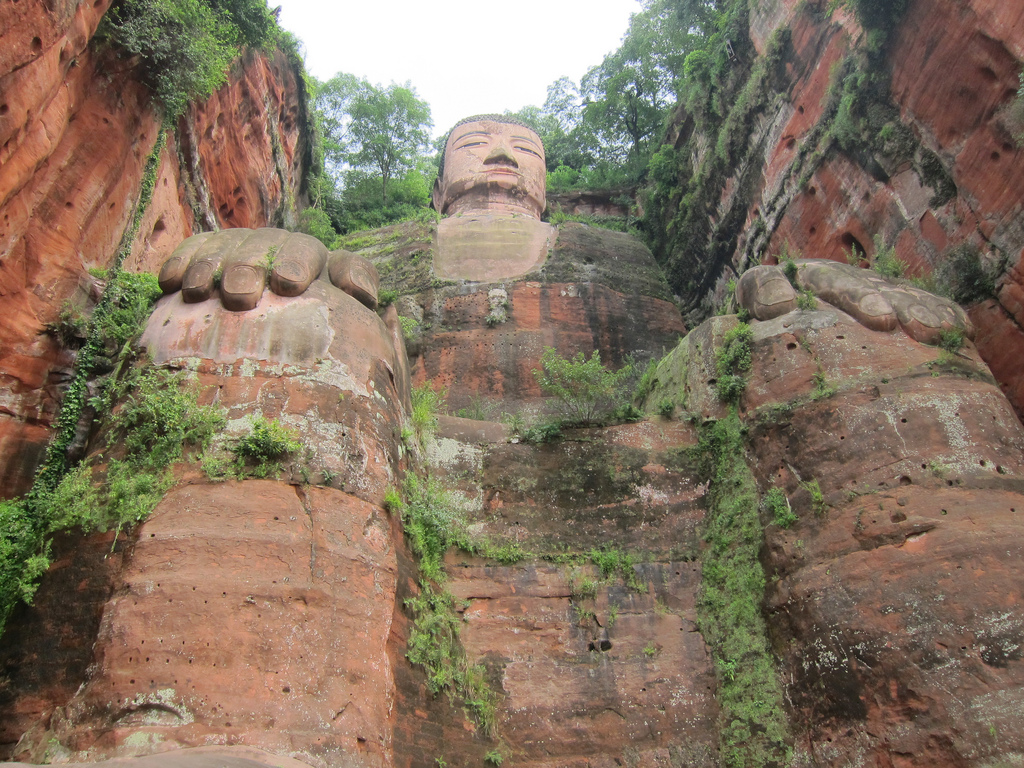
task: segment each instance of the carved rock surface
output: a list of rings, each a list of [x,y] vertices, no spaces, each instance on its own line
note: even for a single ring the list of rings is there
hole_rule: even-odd
[[[799,519],[789,530],[767,523],[765,556],[769,629],[782,662],[799,764],[937,766],[997,764],[1024,749],[1020,701],[1024,698],[1024,626],[1017,608],[1024,590],[1020,567],[1024,552],[1024,429],[970,342],[952,357],[899,333],[875,333],[837,310],[827,308],[793,313],[753,325],[752,369],[739,406],[749,430],[750,461],[762,493],[774,485],[786,493]],[[661,364],[655,402],[664,389],[679,391],[689,409],[716,417],[712,367],[700,356]],[[713,345],[736,320],[717,317],[695,330],[680,351]],[[820,487],[823,507],[818,506],[806,483]]]
[[[506,443],[499,428],[469,430],[466,419],[444,418],[430,454],[433,474],[465,496],[470,533],[503,542],[514,542],[537,555],[581,554],[583,562],[559,564],[531,557],[511,565],[492,564],[458,552],[448,553],[449,589],[463,603],[461,636],[471,663],[481,663],[500,698],[498,732],[513,764],[541,768],[616,764],[627,761],[646,768],[674,763],[707,768],[716,764],[716,713],[714,668],[696,624],[695,604],[701,568],[692,558],[700,547],[697,525],[702,518],[703,487],[695,481],[679,449],[696,441],[691,426],[665,420],[572,432],[563,443],[539,446]],[[494,743],[468,729],[443,696],[431,697],[420,670],[395,665],[399,716],[395,731],[395,761],[398,766],[428,766],[439,755],[452,765],[474,765]],[[618,571],[607,578],[586,559],[591,549],[644,552],[647,561],[630,566],[631,588]],[[399,595],[415,593],[413,564],[400,558]]]
[[[196,746],[226,738],[322,766],[334,764],[343,754],[349,765],[380,766],[389,764],[391,677],[385,646],[394,604],[395,557],[387,515],[378,507],[332,488],[298,488],[274,481],[249,480],[239,483],[183,485],[171,490],[140,530],[132,559],[104,613],[97,646],[97,662],[84,686],[51,724],[51,730],[77,759],[144,754],[155,749]]]
[[[45,3],[27,0],[3,4],[0,15],[4,41],[0,62],[0,310],[5,318],[0,333],[0,483],[6,498],[27,491],[56,409],[69,362],[51,337],[42,334],[45,324],[56,320],[65,302],[86,311],[95,301],[87,268],[107,268],[113,259],[139,193],[144,163],[158,136],[160,122],[146,90],[122,63],[94,54],[88,43],[109,3]],[[283,54],[249,54],[233,68],[232,80],[203,105],[185,114],[160,158],[152,202],[144,214],[126,269],[156,271],[175,246],[194,231],[225,226],[282,224],[299,193],[308,153],[297,77]]]

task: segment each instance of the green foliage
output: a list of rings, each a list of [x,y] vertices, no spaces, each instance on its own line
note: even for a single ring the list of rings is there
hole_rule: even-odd
[[[119,350],[127,343],[140,335],[151,313],[154,304],[162,295],[156,275],[145,273],[137,273],[118,271],[108,284],[104,296],[106,307],[104,312],[94,318],[97,333],[106,341],[107,346]]]
[[[627,365],[618,371],[611,371],[601,363],[599,351],[595,350],[588,360],[581,351],[574,358],[564,358],[551,347],[547,347],[541,357],[541,369],[534,369],[534,375],[543,392],[559,399],[565,418],[576,424],[595,424],[611,415],[612,411],[624,400],[622,385],[633,372],[632,367]]]
[[[704,537],[708,545],[702,555],[702,581],[698,604],[699,627],[712,652],[719,678],[720,731],[722,764],[734,768],[755,768],[786,764],[789,751],[787,744],[788,731],[781,686],[773,661],[762,611],[765,577],[758,555],[764,540],[758,512],[758,496],[753,475],[745,462],[742,426],[734,408],[726,418],[704,426],[695,455],[709,482],[709,506]]]
[[[793,258],[784,251],[783,255],[780,259],[780,264],[787,279],[794,288],[799,290],[798,273],[798,268]]]
[[[334,250],[339,236],[333,225],[330,215],[325,211],[316,207],[308,207],[299,216],[297,231],[316,237],[329,249]]]
[[[793,511],[785,494],[781,489],[772,487],[762,498],[762,503],[764,507],[771,515],[774,522],[782,528],[787,529],[793,525],[799,519]]]
[[[524,443],[533,444],[540,444],[549,443],[561,439],[562,435],[562,420],[551,420],[540,423],[521,432],[521,438]]]
[[[379,291],[378,298],[378,308],[385,308],[396,301],[399,295],[397,291],[390,289],[383,289]]]
[[[504,755],[500,750],[494,749],[487,752],[484,757],[484,761],[488,764],[496,767],[501,766],[504,760]]]
[[[88,337],[76,360],[75,375],[64,395],[60,411],[53,425],[54,434],[32,488],[26,498],[30,508],[34,505],[35,499],[44,497],[53,491],[60,482],[67,468],[67,450],[75,438],[88,390],[89,379],[93,372],[99,355],[109,345],[104,333],[112,326],[121,327],[121,323],[108,322],[107,315],[118,313],[118,307],[126,302],[123,293],[115,286],[130,285],[131,281],[121,283],[121,265],[130,251],[145,211],[152,197],[159,158],[166,143],[166,134],[161,131],[146,162],[138,200],[130,223],[123,234],[118,251],[108,272],[110,277],[107,288],[93,312]],[[118,344],[123,337],[119,335],[110,345]],[[134,306],[138,301],[129,298],[127,304]],[[141,334],[142,321],[134,329]]]
[[[615,548],[603,547],[599,549],[592,549],[588,554],[589,561],[600,569],[603,578],[607,579],[619,573],[628,587],[637,592],[644,594],[647,590],[647,585],[641,581],[635,568],[637,561],[634,556]]]
[[[466,524],[464,515],[454,496],[433,479],[421,480],[410,473],[405,482],[405,502],[399,507],[404,530],[409,537],[413,551],[419,559],[421,579],[437,582],[444,581],[443,557],[446,551],[453,546],[462,546],[468,549],[473,549],[465,536]]]
[[[48,543],[37,523],[36,517],[23,500],[0,501],[0,633],[4,627],[17,602],[31,603],[41,577],[50,564]]]
[[[76,438],[90,383],[98,358],[108,347],[122,350],[122,360],[126,359],[129,343],[141,330],[153,298],[149,282],[144,278],[122,274],[121,265],[131,249],[143,215],[152,197],[159,158],[166,142],[166,134],[161,131],[146,161],[137,204],[109,269],[102,276],[109,279],[106,290],[94,310],[87,331],[85,343],[78,353],[74,375],[66,391],[53,427],[53,437],[29,493],[23,499],[5,502],[0,517],[0,635],[17,600],[30,600],[48,564],[48,535],[64,525],[78,524],[87,514],[86,504],[94,497],[85,489],[84,474],[77,474],[65,484],[68,450]],[[72,512],[72,502],[79,504]]]
[[[133,369],[116,391],[129,393],[122,405],[116,409],[110,421],[112,429],[107,441],[111,445],[121,445],[134,466],[150,469],[163,469],[180,458],[185,445],[205,447],[216,432],[223,428],[225,421],[222,411],[218,408],[198,405],[198,388],[186,380],[183,373],[173,373],[157,368]]]
[[[962,347],[966,339],[963,329],[959,328],[941,329],[939,336],[939,341],[938,345],[946,352],[950,354],[956,354]]]
[[[752,363],[751,348],[753,333],[751,326],[745,323],[739,323],[725,334],[722,345],[716,352],[716,365],[718,376],[716,387],[719,399],[723,402],[736,402],[745,390],[746,382],[745,375],[750,369]]]
[[[657,379],[658,359],[651,359],[638,380],[633,396],[633,401],[642,404],[654,389]]]
[[[169,470],[160,471],[155,469],[141,468],[133,461],[115,461],[110,462],[107,472],[106,502],[101,512],[102,518],[93,521],[96,527],[103,529],[109,527],[119,529],[141,522],[150,514],[173,484],[173,476]]]
[[[804,311],[814,311],[817,307],[817,301],[812,291],[808,290],[802,290],[797,295],[797,308]]]
[[[876,252],[873,261],[872,268],[883,277],[894,278],[900,278],[905,275],[907,268],[907,263],[898,257],[893,246],[886,246],[881,235],[876,233],[874,240]]]
[[[909,5],[909,0],[838,0],[836,4],[844,5],[852,11],[865,29],[871,31],[881,31],[887,36],[895,30]]]
[[[665,418],[669,419],[673,416],[675,409],[675,404],[670,398],[664,398],[658,403],[657,410],[658,414]]]
[[[236,467],[239,474],[249,473],[259,477],[266,477],[279,470],[279,461],[302,449],[303,445],[297,432],[280,424],[277,420],[267,420],[260,415],[252,419],[250,431],[241,437],[231,449],[236,457]]]
[[[565,222],[577,222],[613,231],[624,232],[628,231],[628,222],[627,218],[615,216],[598,216],[594,215],[565,213],[557,204],[553,209],[548,209],[547,220],[550,224],[557,226]]]
[[[401,327],[403,337],[407,344],[417,339],[420,327],[419,323],[415,319],[404,316],[399,316],[399,323]]]
[[[264,0],[123,0],[110,8],[103,20],[97,36],[133,58],[143,80],[155,94],[164,111],[165,124],[171,125],[193,99],[206,98],[225,81],[229,64],[239,55],[241,46],[263,47],[273,42],[279,34],[276,23]]]
[[[44,326],[45,332],[56,339],[61,346],[67,348],[77,348],[83,343],[88,333],[89,323],[81,309],[73,306],[66,301],[60,311],[57,319],[48,323]]]
[[[472,549],[465,537],[466,521],[454,497],[432,479],[422,480],[411,474],[406,477],[404,502],[393,488],[386,493],[385,504],[390,512],[399,514],[420,566],[420,593],[404,603],[413,614],[414,620],[407,647],[407,656],[412,663],[424,666],[429,690],[435,694],[446,691],[451,699],[460,696],[466,708],[486,736],[493,736],[497,725],[495,695],[487,683],[484,668],[478,665],[469,665],[459,639],[461,620],[457,613],[455,599],[449,592],[438,586],[445,578],[443,560],[445,552],[453,545]]]
[[[427,147],[432,123],[428,104],[419,99],[411,84],[379,86],[345,73],[340,73],[326,82],[312,84],[312,110],[320,141],[317,154],[330,181],[325,186],[323,203],[341,232],[379,226],[409,215],[428,203],[433,168],[424,163],[422,152]],[[339,187],[345,188],[339,201],[335,190]]]
[[[836,388],[829,384],[825,372],[819,368],[812,376],[815,386],[811,396],[813,400],[827,399],[836,393]]]
[[[936,283],[943,294],[963,305],[972,305],[995,295],[995,275],[982,263],[981,256],[977,248],[967,243],[963,243],[954,247],[944,255],[935,273]]]
[[[817,478],[811,480],[800,483],[800,487],[807,491],[810,496],[812,508],[815,514],[819,516],[824,515],[827,510],[827,506]]]
[[[421,444],[425,445],[427,439],[433,433],[437,426],[437,416],[443,406],[446,395],[445,389],[436,390],[429,382],[425,382],[412,390],[411,397],[412,410],[410,415],[410,419]]]

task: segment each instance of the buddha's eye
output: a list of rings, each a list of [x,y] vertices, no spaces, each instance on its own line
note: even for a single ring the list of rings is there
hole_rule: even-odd
[[[540,154],[534,150],[528,147],[524,146],[516,146],[515,149],[522,152],[532,155],[539,158]]]
[[[487,142],[482,140],[477,141],[470,141],[462,144],[457,147],[457,149],[469,148],[473,148],[486,145]]]

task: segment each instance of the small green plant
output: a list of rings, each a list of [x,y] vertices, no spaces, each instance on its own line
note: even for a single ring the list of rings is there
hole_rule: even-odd
[[[618,371],[610,371],[601,361],[599,352],[595,350],[588,360],[581,351],[574,358],[566,358],[558,354],[555,349],[547,347],[541,357],[541,368],[533,370],[534,375],[541,388],[546,394],[556,397],[561,404],[566,419],[576,424],[596,424],[608,416],[623,399],[622,386],[626,379],[632,375],[632,367],[627,365]]]
[[[69,302],[65,302],[61,308],[57,319],[44,325],[44,331],[49,335],[55,338],[62,347],[69,348],[78,348],[85,342],[89,327],[88,321],[81,309],[74,306]]]
[[[664,398],[659,402],[657,411],[660,416],[670,419],[673,415],[675,410],[675,403],[669,398]]]
[[[657,646],[652,642],[646,645],[643,649],[644,656],[650,659],[657,655],[659,650]]]
[[[785,494],[781,489],[772,487],[764,496],[762,500],[763,507],[772,515],[773,521],[782,528],[787,529],[793,525],[799,519],[793,511],[791,506]]]
[[[385,308],[396,301],[399,295],[396,290],[388,289],[381,289],[378,294],[378,308]]]
[[[785,247],[779,259],[779,263],[785,276],[793,287],[798,290],[800,289],[798,278],[798,267],[793,258],[789,255],[788,251]]]
[[[944,295],[965,306],[973,305],[995,295],[997,270],[986,267],[977,248],[969,243],[961,243],[944,254],[935,272],[935,280],[940,292]]]
[[[501,766],[504,760],[504,755],[499,749],[492,749],[485,754],[484,761],[488,764],[494,766]]]
[[[657,377],[658,360],[652,359],[645,368],[638,381],[633,397],[634,402],[643,402],[653,390]]]
[[[562,438],[562,421],[558,419],[543,422],[525,430],[520,435],[523,442],[530,444],[539,444],[550,443]]]
[[[285,427],[276,420],[268,420],[258,416],[253,418],[250,431],[239,439],[232,449],[236,457],[236,469],[239,475],[247,473],[257,477],[267,477],[280,470],[279,461],[301,450],[303,445],[295,431]]]
[[[874,241],[876,251],[872,267],[880,276],[891,278],[901,278],[905,275],[908,268],[907,263],[896,255],[895,246],[886,246],[881,234],[875,234]]]
[[[575,576],[571,576],[569,582],[571,598],[575,600],[587,600],[596,598],[597,586],[597,582],[586,577],[582,577],[577,581]]]
[[[716,383],[717,395],[722,402],[736,402],[745,390],[746,384],[745,374],[750,370],[752,363],[752,348],[753,330],[749,324],[739,323],[725,334],[722,345],[716,352],[716,365],[718,376]]]
[[[941,479],[945,478],[950,468],[942,462],[934,459],[928,463],[928,469],[932,474]]]
[[[470,405],[465,408],[460,408],[457,412],[457,417],[481,421],[486,421],[488,418],[483,402],[479,396],[475,395],[471,399]]]
[[[826,399],[834,395],[837,391],[835,387],[829,384],[825,372],[819,368],[812,376],[815,386],[811,396],[813,400],[817,400]]]
[[[940,330],[938,346],[948,354],[953,355],[959,352],[965,342],[966,338],[963,329],[959,328],[952,328]]]
[[[797,303],[798,309],[805,311],[814,311],[817,307],[817,301],[812,291],[808,290],[801,290],[797,296]]]
[[[521,435],[525,429],[525,421],[521,414],[517,413],[501,413],[500,421],[508,426],[513,435]]]
[[[817,479],[813,479],[809,481],[801,482],[800,487],[807,491],[810,496],[812,509],[817,516],[823,516],[827,510],[827,505],[825,501],[824,496]]]
[[[607,579],[618,573],[629,588],[638,593],[643,593],[647,591],[647,584],[641,581],[636,570],[637,560],[634,556],[619,549],[603,547],[591,549],[588,555],[589,560],[601,570],[602,578]]]
[[[262,261],[262,265],[268,273],[272,271],[276,262],[276,258],[281,246],[279,245],[274,245],[269,248]]]
[[[412,389],[411,398],[412,408],[410,418],[421,445],[425,446],[427,441],[437,427],[438,421],[437,417],[444,403],[447,393],[445,389],[435,389],[429,381],[424,383]]]
[[[408,343],[414,341],[418,335],[420,326],[418,322],[412,318],[404,316],[399,316],[399,320],[404,340]]]

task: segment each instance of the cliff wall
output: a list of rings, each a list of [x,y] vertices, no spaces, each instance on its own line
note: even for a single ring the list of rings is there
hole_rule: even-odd
[[[5,498],[25,492],[42,454],[61,393],[73,365],[74,354],[43,331],[68,307],[71,315],[87,312],[102,288],[87,270],[110,266],[138,200],[146,162],[161,130],[161,121],[146,88],[137,81],[130,66],[90,43],[109,1],[48,3],[38,0],[22,0],[0,8],[0,29],[4,29],[0,68],[0,310],[5,318],[0,334],[0,482]],[[204,104],[193,105],[177,125],[160,156],[153,196],[125,264],[128,269],[154,271],[180,241],[194,232],[226,227],[292,224],[310,157],[301,77],[284,53],[247,54],[234,67],[229,81]]]
[[[692,117],[680,109],[670,137],[685,156],[680,176],[685,179],[724,137],[743,146],[727,170],[708,185],[710,225],[703,243],[672,236],[682,204],[677,197],[657,214],[667,236],[655,253],[663,263],[686,265],[671,282],[690,310],[689,322],[702,319],[728,298],[728,282],[753,263],[774,261],[781,253],[844,261],[853,247],[872,260],[877,254],[876,236],[908,264],[910,276],[934,276],[940,285],[961,268],[965,247],[995,279],[995,290],[983,299],[976,295],[966,301],[979,331],[977,346],[1019,414],[1024,413],[1024,370],[1015,351],[1024,340],[1021,271],[1024,154],[1014,135],[1020,128],[1012,114],[1024,50],[1024,11],[984,0],[913,0],[879,56],[870,53],[870,37],[843,8],[829,14],[826,3],[775,0],[750,4],[748,19],[749,49],[736,42],[737,58],[730,66],[755,78],[759,63],[779,64],[766,81],[746,131],[735,134],[736,121],[727,121],[711,135],[695,131]]]

